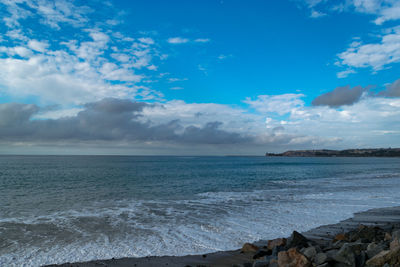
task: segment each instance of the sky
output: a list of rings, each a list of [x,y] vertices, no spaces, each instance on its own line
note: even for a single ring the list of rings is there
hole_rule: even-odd
[[[133,155],[260,155],[294,149],[330,149],[400,147],[400,1],[396,0],[206,0],[86,1],[58,0],[0,0],[0,154],[110,154]]]

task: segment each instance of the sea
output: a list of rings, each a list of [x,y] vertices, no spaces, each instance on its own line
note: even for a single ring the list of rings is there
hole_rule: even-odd
[[[157,255],[176,255],[199,254],[223,250],[237,249],[247,242],[287,236],[294,230],[305,231],[321,225],[335,223],[352,216],[354,212],[364,211],[368,209],[400,205],[400,158],[296,158],[274,157],[195,157],[155,156],[0,156],[0,266],[33,266],[100,259]]]

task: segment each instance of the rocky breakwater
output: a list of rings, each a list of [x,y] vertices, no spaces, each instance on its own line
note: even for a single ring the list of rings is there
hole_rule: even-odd
[[[384,230],[379,227],[360,225],[357,229],[344,233],[339,233],[331,240],[327,242],[318,242],[308,239],[296,231],[288,238],[280,238],[268,241],[266,245],[262,246],[246,243],[240,251],[245,254],[251,254],[254,261],[233,266],[240,267],[309,267],[313,266],[322,267],[351,267],[368,266],[375,267],[380,266],[389,267],[393,266],[400,267],[400,228],[394,228],[390,230]]]

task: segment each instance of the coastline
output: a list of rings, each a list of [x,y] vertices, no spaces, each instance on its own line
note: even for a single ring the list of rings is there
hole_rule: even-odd
[[[124,258],[118,259],[96,260],[86,262],[66,263],[61,264],[45,265],[48,267],[53,267],[57,266],[64,267],[83,267],[106,266],[114,267],[137,266],[194,266],[257,266],[264,266],[265,262],[253,258],[256,253],[256,249],[252,249],[252,245],[259,247],[268,247],[268,240],[261,240],[254,243],[248,248],[244,247],[244,252],[240,249],[229,251],[222,251],[200,255],[172,256],[153,256],[137,258]],[[400,229],[400,206],[394,207],[378,208],[356,213],[350,218],[335,224],[323,225],[302,233],[302,235],[315,244],[321,246],[327,246],[337,235],[356,230],[361,225],[368,227],[378,227],[385,231],[390,231],[394,229]]]

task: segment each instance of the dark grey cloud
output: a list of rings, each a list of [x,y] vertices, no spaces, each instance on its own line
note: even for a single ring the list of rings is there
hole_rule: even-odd
[[[135,112],[142,111],[142,109],[148,105],[147,103],[139,102],[133,102],[127,99],[105,98],[105,99],[95,102],[85,104],[86,109],[87,109],[100,112],[111,113],[116,113]]]
[[[121,141],[136,142],[153,141],[177,143],[206,144],[226,144],[251,143],[253,138],[236,133],[226,131],[221,129],[222,122],[209,122],[204,127],[190,126],[183,127],[177,119],[162,124],[154,125],[139,119],[141,117],[143,108],[152,106],[149,104],[112,98],[108,98],[100,101],[86,104],[83,111],[79,112],[76,116],[57,119],[31,119],[41,111],[38,106],[31,104],[22,104],[14,103],[0,104],[0,141],[54,142],[63,141]]]
[[[379,95],[389,97],[400,97],[400,79],[399,79],[394,82],[386,87],[386,90],[382,91]]]
[[[183,133],[180,137],[182,141],[199,143],[218,144],[233,144],[247,142],[251,143],[251,138],[247,137],[243,137],[241,134],[218,130],[221,125],[222,127],[222,122],[214,121],[216,122],[210,122],[206,124],[203,128],[192,126],[186,127]]]
[[[312,101],[312,105],[316,106],[320,106],[339,107],[345,105],[351,105],[355,103],[359,100],[363,93],[367,89],[360,86],[356,86],[352,88],[349,86],[345,86],[341,87],[338,87],[332,91],[321,95],[317,97]]]

